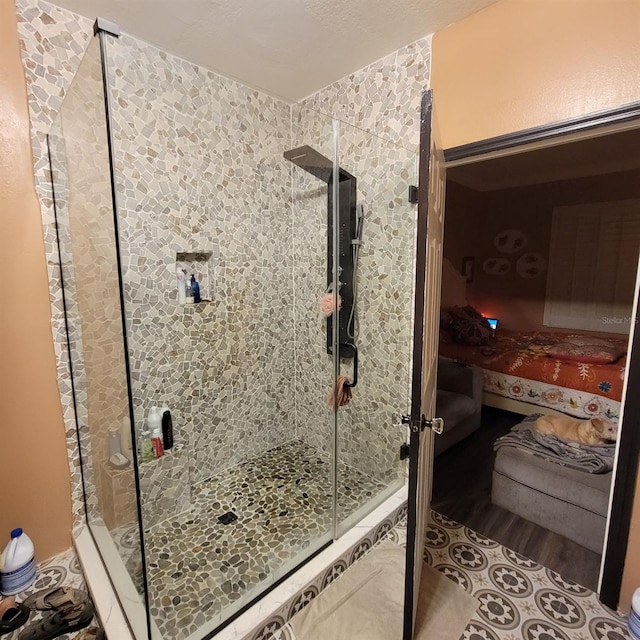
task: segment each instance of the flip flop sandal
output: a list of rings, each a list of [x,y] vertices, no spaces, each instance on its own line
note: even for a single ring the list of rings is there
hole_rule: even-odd
[[[23,603],[30,609],[37,610],[44,610],[59,609],[70,605],[83,604],[89,601],[88,594],[81,590],[68,587],[53,587],[38,591],[26,598]]]
[[[24,625],[28,620],[30,612],[28,608],[22,603],[16,603],[14,597],[9,597],[0,601],[0,636],[4,635],[13,631]]]
[[[17,640],[50,640],[64,634],[80,630],[89,625],[94,615],[94,608],[91,602],[88,602],[76,604],[56,611],[40,620],[31,624],[21,631]]]

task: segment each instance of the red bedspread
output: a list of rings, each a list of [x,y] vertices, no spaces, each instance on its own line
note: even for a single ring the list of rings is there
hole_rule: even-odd
[[[621,400],[623,381],[626,362],[626,356],[622,356],[614,364],[589,364],[560,360],[546,355],[546,350],[552,345],[566,341],[567,334],[556,332],[519,332],[499,329],[489,346],[471,346],[450,342],[440,342],[439,355],[501,373],[604,396],[617,401]],[[618,338],[612,338],[608,340],[620,348],[620,353],[627,350],[627,336]]]

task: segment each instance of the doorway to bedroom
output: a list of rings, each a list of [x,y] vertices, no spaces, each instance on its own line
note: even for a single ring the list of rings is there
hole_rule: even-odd
[[[448,167],[442,286],[437,415],[445,418],[446,431],[436,442],[432,507],[442,514],[559,573],[565,579],[598,591],[614,478],[615,442],[592,439],[590,445],[539,434],[533,423],[540,414],[590,423],[596,430],[620,422],[628,355],[640,237],[640,129],[632,129]]]

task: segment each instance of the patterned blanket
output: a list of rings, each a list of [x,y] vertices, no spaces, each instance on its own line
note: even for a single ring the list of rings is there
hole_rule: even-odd
[[[533,424],[540,414],[535,414],[527,417],[522,423],[514,426],[508,434],[496,440],[494,447],[495,452],[502,447],[509,446],[527,450],[551,462],[589,473],[606,473],[612,470],[615,450],[615,444],[600,446],[593,446],[575,442],[565,441],[554,435],[541,434],[534,429]]]

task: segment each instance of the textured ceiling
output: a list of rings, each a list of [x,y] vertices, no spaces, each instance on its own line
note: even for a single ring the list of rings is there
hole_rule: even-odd
[[[90,18],[99,16],[117,23],[122,30],[186,59],[284,98],[298,100],[415,40],[434,32],[490,4],[496,0],[53,0],[55,4]]]

